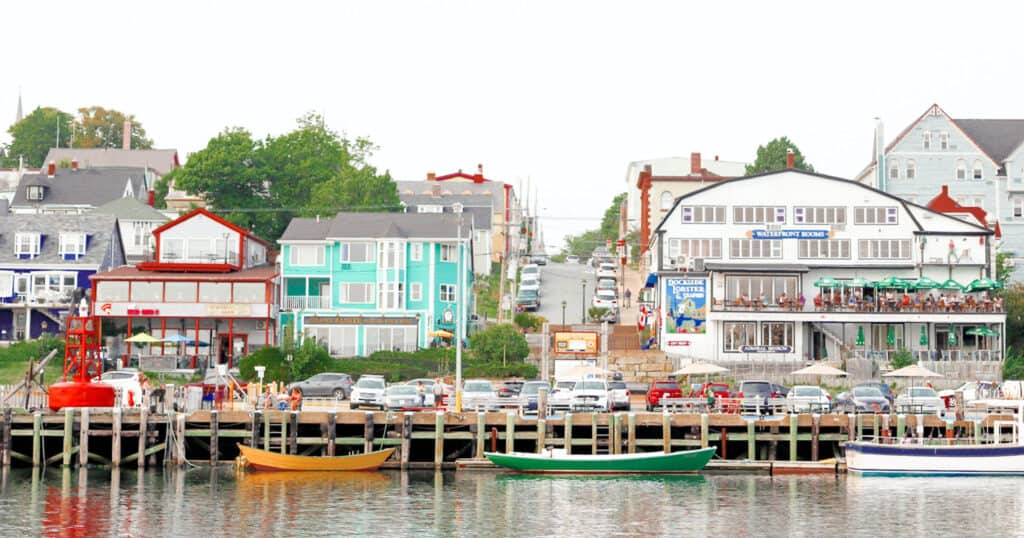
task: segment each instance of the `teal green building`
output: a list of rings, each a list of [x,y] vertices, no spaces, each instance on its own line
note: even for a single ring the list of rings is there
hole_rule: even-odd
[[[473,259],[471,243],[472,231],[471,221],[460,214],[412,213],[339,213],[331,219],[294,218],[279,241],[282,247],[279,264],[281,268],[280,326],[282,331],[292,331],[296,338],[316,338],[336,357],[366,356],[380,350],[413,351],[428,346],[439,330],[455,333],[458,308],[462,307],[463,336],[469,326],[467,313],[472,312]]]

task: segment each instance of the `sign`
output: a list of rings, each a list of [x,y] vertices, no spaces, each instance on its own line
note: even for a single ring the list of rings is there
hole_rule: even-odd
[[[177,318],[250,318],[263,319],[276,316],[276,309],[265,303],[249,304],[211,303],[139,303],[117,302],[96,302],[94,315],[101,317],[154,317]]]
[[[666,346],[671,347],[688,347],[692,344],[687,340],[676,340],[666,340]]]
[[[747,236],[753,239],[817,239],[822,240],[831,238],[831,232],[828,230],[804,230],[750,230]]]
[[[418,317],[396,317],[374,316],[305,316],[303,322],[307,325],[418,325]]]
[[[744,345],[739,348],[741,352],[746,353],[792,353],[792,347],[784,345]]]
[[[554,332],[554,340],[555,344],[554,349],[554,353],[579,354],[596,354],[599,352],[597,332],[560,332]]]
[[[665,278],[663,281],[665,285],[666,295],[666,315],[665,332],[671,334],[706,334],[707,296],[707,281],[703,278]]]
[[[243,316],[247,316],[251,314],[251,307],[247,304],[207,304],[206,309],[207,315],[212,316],[234,317]]]

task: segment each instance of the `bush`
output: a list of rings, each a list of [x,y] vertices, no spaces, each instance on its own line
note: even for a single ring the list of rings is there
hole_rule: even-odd
[[[1024,356],[1018,355],[1011,348],[1007,350],[1007,355],[1003,367],[1003,380],[1020,380],[1024,379]]]
[[[515,325],[525,330],[530,329],[537,330],[542,326],[541,320],[538,316],[525,312],[515,314],[514,321]]]
[[[520,361],[529,355],[529,347],[524,335],[519,333],[512,324],[504,323],[493,325],[487,329],[473,334],[470,340],[470,346],[475,358],[485,361],[499,362],[506,361]]]
[[[911,352],[904,348],[893,354],[892,363],[893,369],[899,369],[914,364],[913,356]]]
[[[254,366],[261,365],[266,367],[264,382],[277,381],[283,381],[289,379],[290,367],[283,352],[278,347],[265,347],[243,358],[239,363],[240,378],[247,381],[254,382],[259,379]]]
[[[0,361],[26,361],[30,359],[40,360],[56,348],[57,353],[51,361],[63,362],[65,350],[65,340],[57,336],[44,336],[35,340],[18,342],[4,348],[0,348]]]
[[[590,307],[588,310],[588,315],[590,320],[599,320],[608,312],[608,308],[598,307]]]
[[[293,353],[290,365],[290,381],[304,380],[316,374],[332,370],[336,363],[325,348],[312,338],[306,338],[298,349]]]

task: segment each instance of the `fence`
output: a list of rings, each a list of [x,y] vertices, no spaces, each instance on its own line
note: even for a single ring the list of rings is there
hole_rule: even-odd
[[[0,402],[3,402],[4,407],[19,407],[31,410],[34,409],[44,409],[48,407],[48,393],[37,388],[30,389],[27,395],[28,399],[26,402],[26,389],[23,388],[13,392],[15,385],[0,385]]]

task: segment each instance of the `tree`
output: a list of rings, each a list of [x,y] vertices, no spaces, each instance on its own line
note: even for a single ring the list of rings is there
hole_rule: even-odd
[[[131,149],[151,149],[153,145],[152,140],[146,137],[146,132],[139,121],[132,115],[127,115],[119,111],[98,106],[78,108],[80,118],[75,122],[72,146],[78,148],[121,148],[123,144],[124,123],[126,119],[131,122]]]
[[[1007,348],[1011,347],[1018,350],[1024,349],[1024,306],[1024,285],[1018,283],[1010,285],[1003,289],[1001,293],[1004,300],[1004,305],[1006,313],[1006,323],[1005,327],[1006,343]]]
[[[36,108],[37,109],[9,128],[8,132],[12,137],[12,141],[7,150],[7,156],[4,160],[4,166],[18,166],[19,156],[24,159],[25,167],[41,167],[48,151],[53,147],[68,147],[71,135],[70,128],[73,119],[72,115],[52,107]]]
[[[180,169],[176,168],[171,171],[157,180],[154,186],[154,207],[158,209],[166,209],[166,198],[169,192],[170,186],[174,183]]]
[[[786,136],[772,140],[765,146],[759,146],[754,164],[745,166],[748,175],[777,170],[786,168],[787,162],[787,150],[793,150],[795,168],[807,171],[814,172],[813,166],[806,162],[799,148]]]
[[[529,347],[525,336],[519,333],[513,325],[508,323],[495,324],[485,330],[474,333],[469,340],[475,357],[488,361],[520,361],[529,355]]]
[[[615,240],[619,239],[621,209],[622,203],[626,200],[627,193],[624,192],[614,197],[611,204],[606,210],[602,219],[601,226],[599,230],[601,238]]]
[[[996,280],[1006,285],[1013,271],[1013,268],[1009,262],[1015,254],[1011,252],[1001,252],[996,254]]]
[[[263,366],[267,369],[264,374],[264,381],[287,381],[290,377],[290,364],[279,347],[268,346],[264,347],[245,357],[238,364],[240,378],[249,381],[257,381],[259,378],[255,366]]]
[[[305,338],[302,343],[294,353],[290,365],[291,381],[297,381],[306,379],[314,375],[330,370],[334,364],[334,360],[323,346],[316,341],[315,338]]]

